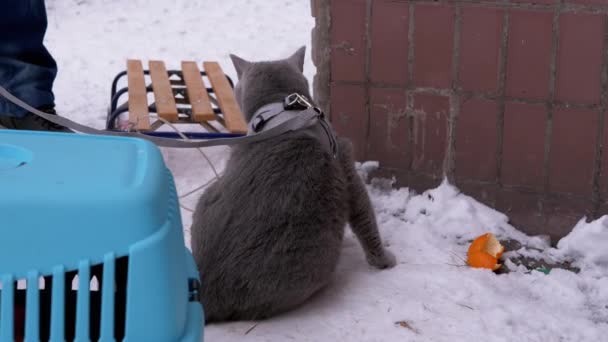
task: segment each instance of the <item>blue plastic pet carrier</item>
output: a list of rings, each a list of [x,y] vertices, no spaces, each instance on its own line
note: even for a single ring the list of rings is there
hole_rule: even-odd
[[[155,145],[140,139],[56,133],[0,130],[0,341],[118,341],[141,342],[202,341],[203,314],[198,291],[198,273],[192,256],[184,244],[181,220],[173,178]]]

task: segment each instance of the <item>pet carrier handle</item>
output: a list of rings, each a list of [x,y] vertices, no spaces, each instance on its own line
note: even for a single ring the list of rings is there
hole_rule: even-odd
[[[51,114],[45,113],[27,104],[7,91],[4,87],[0,86],[0,95],[19,107],[58,125],[60,125],[85,134],[116,136],[125,136],[144,139],[149,141],[159,146],[174,148],[195,148],[228,145],[227,146],[261,141],[281,135],[285,133],[310,127],[318,122],[322,114],[313,107],[308,108],[295,117],[259,134],[254,134],[242,137],[230,138],[222,138],[206,140],[177,140],[168,138],[156,137],[134,132],[123,132],[99,130],[80,124],[66,118]]]

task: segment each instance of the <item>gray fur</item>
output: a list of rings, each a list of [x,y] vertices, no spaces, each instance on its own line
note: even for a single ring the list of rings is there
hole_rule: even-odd
[[[192,235],[192,249],[200,272],[202,285],[202,301],[207,322],[230,320],[248,320],[263,319],[291,309],[301,304],[330,281],[338,261],[345,227],[348,222],[364,248],[368,263],[378,268],[392,267],[395,263],[395,257],[383,247],[370,201],[364,185],[355,170],[350,143],[340,137],[338,158],[333,158],[316,139],[298,132],[292,132],[268,141],[236,146],[232,150],[223,176],[210,186],[200,199],[193,216]],[[304,48],[286,60],[250,63],[232,55],[236,70],[241,70],[236,88],[238,101],[247,120],[261,106],[281,100],[290,93],[297,92],[310,98],[307,79],[303,76]]]

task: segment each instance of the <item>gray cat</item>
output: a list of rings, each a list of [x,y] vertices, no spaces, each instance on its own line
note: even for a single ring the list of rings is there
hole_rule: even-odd
[[[368,264],[381,269],[395,266],[395,258],[382,244],[372,206],[363,183],[354,168],[351,144],[343,138],[338,138],[338,153],[336,158],[324,148],[320,141],[297,130],[262,142],[239,145],[233,148],[225,169],[225,174],[207,189],[200,199],[193,215],[192,234],[192,250],[198,266],[202,283],[201,296],[207,322],[230,320],[252,320],[263,319],[291,309],[299,305],[329,282],[338,261],[345,227],[348,222],[364,249]],[[294,91],[310,99],[307,80],[303,74],[305,47],[287,59],[268,62],[249,62],[236,56],[231,55],[239,80],[235,88],[235,94],[247,122],[261,106],[281,101]]]

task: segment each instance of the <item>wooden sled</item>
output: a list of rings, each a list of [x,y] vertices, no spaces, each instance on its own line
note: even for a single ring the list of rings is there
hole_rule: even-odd
[[[144,69],[141,60],[129,59],[126,70],[116,75],[112,83],[110,108],[108,114],[106,126],[108,130],[126,129],[135,130],[145,134],[169,137],[179,137],[176,133],[156,131],[165,124],[164,120],[172,124],[191,124],[203,126],[207,132],[182,132],[190,138],[206,138],[240,136],[247,132],[247,127],[235,98],[232,81],[223,71],[217,62],[202,62],[202,72],[194,61],[181,61],[181,70],[167,70],[163,61],[150,60],[148,69]],[[117,89],[118,82],[123,76],[127,76],[127,87]],[[127,99],[122,99],[125,94]]]

